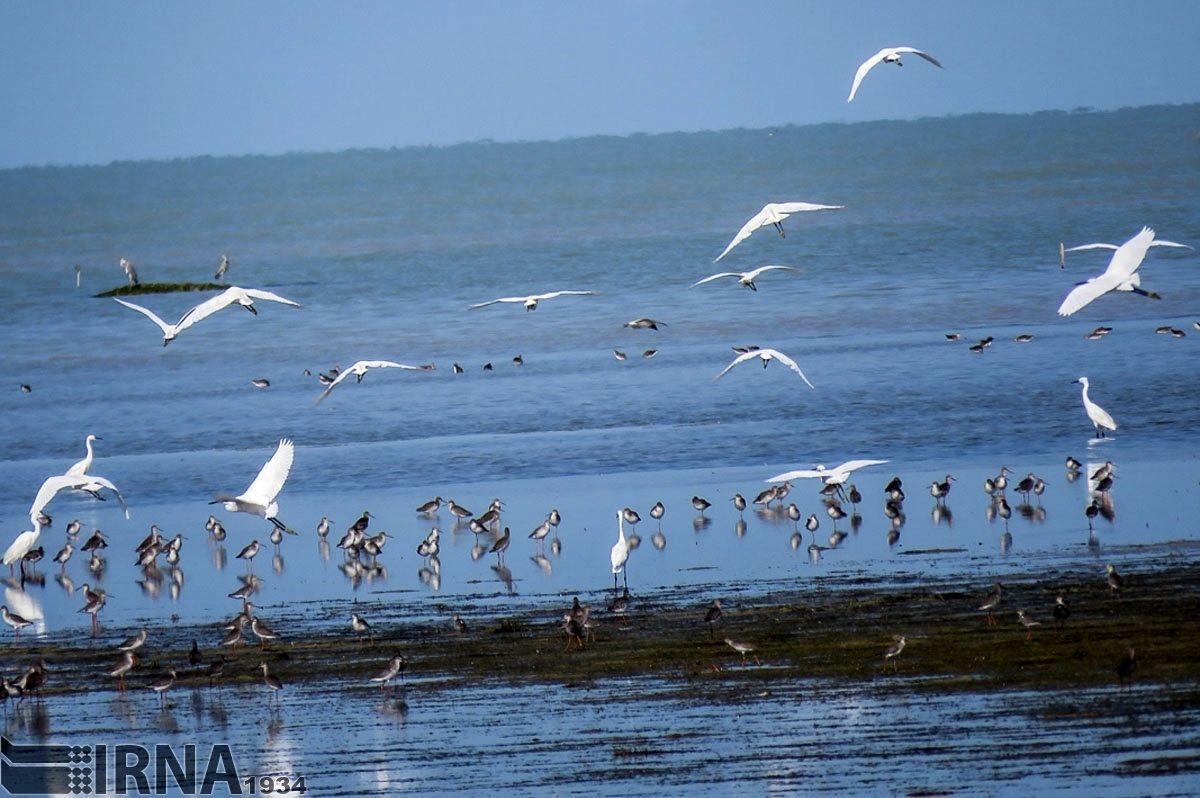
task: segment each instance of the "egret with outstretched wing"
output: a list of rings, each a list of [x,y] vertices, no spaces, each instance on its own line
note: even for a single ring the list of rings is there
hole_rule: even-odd
[[[805,375],[796,362],[785,354],[773,349],[766,348],[752,350],[738,356],[724,370],[714,377],[714,381],[718,380],[735,367],[756,358],[761,359],[764,370],[771,360],[777,360],[793,371],[811,388],[815,388]]]
[[[377,360],[368,361],[364,360],[356,362],[349,368],[340,372],[333,381],[317,399],[314,404],[319,404],[339,384],[348,377],[352,375],[356,376],[356,383],[361,383],[368,369],[381,368],[398,368],[406,370],[420,371],[419,367],[389,361]]]
[[[1130,292],[1157,299],[1162,297],[1158,294],[1140,288],[1140,275],[1136,274],[1150,247],[1156,246],[1154,230],[1145,226],[1139,233],[1118,247],[1100,243],[1083,245],[1065,250],[1070,251],[1089,249],[1106,249],[1111,248],[1115,250],[1104,273],[1077,285],[1064,299],[1057,312],[1062,316],[1071,315],[1110,291]],[[1188,248],[1170,241],[1157,243],[1162,246]]]
[[[903,66],[901,58],[902,54],[915,54],[936,66],[942,68],[940,62],[931,55],[911,47],[903,46],[904,47],[884,48],[861,64],[857,70],[847,102],[853,100],[863,80],[870,71],[880,63],[889,63],[898,66]]]
[[[822,205],[804,202],[786,202],[782,203],[767,203],[761,210],[745,223],[719,256],[713,262],[718,262],[734,248],[761,227],[772,225],[776,228],[781,237],[786,237],[781,223],[792,215],[799,212],[840,209],[845,206]]]
[[[246,491],[235,497],[224,495],[217,496],[210,504],[221,503],[228,512],[241,512],[263,517],[280,529],[295,534],[292,530],[282,523],[277,517],[279,509],[276,499],[288,477],[294,460],[294,443],[289,439],[281,439],[272,457],[262,468]]]
[[[797,272],[801,271],[794,267],[779,265],[766,265],[750,271],[742,272],[724,272],[711,275],[696,282],[688,287],[693,287],[725,277],[736,277],[740,284],[752,290],[757,291],[755,280],[763,273],[776,270],[787,270]]]
[[[508,297],[500,298],[481,303],[470,305],[468,309],[476,309],[499,303],[520,303],[524,305],[526,311],[532,311],[536,309],[540,301],[570,295],[594,295],[594,291],[586,291],[564,290],[539,294],[515,297]]]

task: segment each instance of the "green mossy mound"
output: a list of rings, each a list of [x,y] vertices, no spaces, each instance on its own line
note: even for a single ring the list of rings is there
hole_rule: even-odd
[[[222,291],[227,289],[231,286],[224,284],[183,282],[181,283],[141,283],[132,286],[125,285],[96,294],[95,297],[102,298],[162,293],[210,291]]]

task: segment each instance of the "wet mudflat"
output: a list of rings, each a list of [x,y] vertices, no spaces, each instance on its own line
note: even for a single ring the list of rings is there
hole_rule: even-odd
[[[714,585],[633,594],[627,613],[608,612],[609,592],[579,597],[592,608],[590,633],[579,646],[560,629],[572,596],[527,596],[518,608],[497,606],[488,595],[454,597],[454,608],[384,594],[357,603],[377,629],[376,641],[357,641],[329,602],[293,603],[273,617],[290,635],[264,649],[252,643],[225,650],[231,661],[218,688],[197,672],[181,673],[164,710],[145,686],[168,663],[184,662],[191,639],[212,639],[212,627],[179,624],[162,631],[121,694],[103,671],[117,662],[109,647],[74,634],[51,635],[28,648],[27,657],[45,656],[52,670],[45,697],[9,706],[9,736],[74,743],[84,740],[230,743],[247,774],[302,775],[315,794],[518,790],[558,794],[625,794],[631,789],[691,794],[815,790],[928,794],[1001,794],[1016,789],[1067,789],[1086,794],[1189,794],[1200,776],[1200,679],[1194,664],[1200,645],[1200,547],[1192,541],[1120,550],[1126,587],[1117,598],[1096,569],[1027,568],[995,579],[1006,586],[995,627],[978,608],[988,587],[977,575],[832,575],[803,584],[756,582],[722,586],[723,618],[710,630],[703,619]],[[407,656],[408,670],[392,689],[381,690],[368,681],[396,650]],[[269,708],[258,665],[265,660],[285,685],[278,708]],[[1139,662],[1129,690],[1118,689],[1115,663],[1132,643]],[[1073,611],[1060,630],[1049,612],[1057,594],[1067,598]],[[909,641],[892,669],[881,654],[897,633]],[[1027,632],[1014,615],[1020,607],[1041,624]],[[723,641],[727,637],[755,648],[745,660]],[[453,609],[467,624],[462,632],[445,620]]]

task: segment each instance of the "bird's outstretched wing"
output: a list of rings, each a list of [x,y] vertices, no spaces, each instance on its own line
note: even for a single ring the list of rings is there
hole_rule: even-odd
[[[85,484],[93,478],[86,475],[58,475],[47,478],[41,485],[29,510],[29,516],[32,522],[37,523],[37,519],[44,509],[61,490]]]
[[[1107,274],[1089,280],[1076,286],[1064,299],[1057,312],[1059,316],[1069,316],[1075,313],[1096,299],[1112,290],[1119,284],[1120,280]]]
[[[272,457],[263,467],[255,479],[243,494],[237,498],[243,501],[265,507],[273,503],[288,478],[294,457],[294,445],[290,439],[282,439]]]
[[[86,475],[88,478],[85,484],[95,484],[112,492],[117,498],[124,512],[126,519],[130,517],[129,509],[121,493],[115,484],[103,477],[92,475]],[[80,487],[80,485],[76,485],[75,487]]]
[[[1114,250],[1120,248],[1116,245],[1105,243],[1090,243],[1060,250],[1060,258],[1063,253],[1099,249]]]
[[[331,382],[315,401],[314,405],[320,404],[332,391],[335,387],[347,377],[352,374],[352,369],[347,369],[340,372],[336,378]]]
[[[246,294],[253,298],[275,302],[296,307],[301,307],[301,304],[283,297],[272,292],[259,289],[248,289],[244,289]]]
[[[889,53],[891,48],[884,48],[861,64],[858,69],[855,75],[851,90],[848,97],[847,102],[851,102],[854,98],[865,76],[877,65],[882,62],[885,56]]]
[[[890,461],[885,460],[859,459],[845,462],[833,469],[833,471],[849,473],[858,469],[874,465],[884,464]]]
[[[171,326],[165,322],[153,312],[143,306],[114,297],[114,301],[124,306],[132,309],[144,315],[157,325],[164,335],[168,335],[171,331]]]
[[[767,271],[780,270],[788,270],[796,272],[800,272],[800,269],[793,267],[781,265],[769,265],[760,267],[749,272],[747,275],[751,280],[757,279],[758,276]]]
[[[767,212],[766,208],[764,207],[743,225],[721,254],[713,262],[718,262],[729,253],[732,249],[745,240],[756,230],[764,224]]]
[[[943,68],[939,61],[934,57],[927,53],[914,48],[905,46],[893,48],[893,51],[899,53],[909,53],[917,55],[934,65],[940,68]]]
[[[738,278],[742,277],[742,273],[736,272],[724,272],[711,275],[692,284],[689,288],[713,281],[725,277],[734,277]]]
[[[180,332],[194,325],[234,303],[236,300],[233,294],[235,288],[230,288],[213,297],[197,305],[185,312],[175,327]]]
[[[834,206],[804,202],[785,202],[774,204],[775,210],[782,215],[789,215],[801,212],[840,209],[844,209],[845,206]]]
[[[772,477],[765,481],[769,483],[777,483],[788,482],[799,479],[810,478],[823,478],[829,476],[832,472],[822,469],[805,469],[786,472]]]
[[[567,295],[594,295],[593,291],[564,290],[535,295],[529,298],[539,300],[545,300]]]
[[[532,298],[534,298],[529,296],[525,296],[521,297],[508,297],[500,298],[481,303],[470,305],[467,309],[475,309],[484,307],[498,303],[523,303]]]
[[[718,380],[735,367],[740,364],[745,362],[750,359],[758,357],[761,350],[753,350],[742,354],[735,358],[726,368],[713,378],[714,381]]]
[[[1150,243],[1150,247],[1162,246],[1163,247],[1180,248],[1195,249],[1188,245],[1160,239],[1156,239]]]
[[[1140,266],[1154,238],[1154,230],[1148,227],[1144,227],[1141,231],[1123,244],[1115,251],[1103,276],[1119,278],[1118,283],[1131,276]]]
[[[811,388],[815,389],[815,386],[811,383],[795,361],[791,358],[777,350],[770,349],[765,351],[770,352],[774,358],[778,360],[794,372]]]

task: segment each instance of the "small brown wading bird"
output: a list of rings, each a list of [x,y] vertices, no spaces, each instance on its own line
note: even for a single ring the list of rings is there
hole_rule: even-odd
[[[1107,582],[1110,588],[1111,594],[1114,600],[1121,601],[1124,585],[1124,579],[1117,571],[1114,565],[1109,564],[1106,566],[1107,576]]]
[[[889,660],[892,664],[894,672],[898,672],[898,657],[904,649],[906,645],[906,637],[902,635],[898,635],[893,637],[894,641],[883,653],[885,669]]]
[[[0,606],[0,618],[14,629],[16,639],[19,640],[19,635],[20,629],[30,625],[32,622],[17,614],[10,612],[6,606]]]
[[[278,691],[282,690],[283,684],[279,678],[270,673],[267,663],[264,661],[259,664],[264,676],[264,683],[268,690],[268,705],[273,700],[278,704]]]
[[[714,629],[716,624],[720,622],[723,614],[719,598],[714,600],[712,605],[706,613],[704,621],[708,625],[711,639],[715,639],[715,634]]]
[[[732,648],[741,655],[743,664],[746,664],[746,657],[749,655],[753,657],[757,665],[761,665],[755,648],[747,643],[735,641],[729,638],[725,638],[724,641],[728,646]]]
[[[1027,632],[1027,641],[1032,641],[1032,628],[1041,624],[1039,621],[1035,620],[1026,614],[1023,609],[1017,611],[1018,622],[1023,625]]]
[[[118,678],[118,691],[124,691],[124,675],[134,668],[137,658],[133,651],[124,651],[121,662],[108,672],[108,675]]]
[[[160,702],[160,707],[165,708],[166,704],[165,697],[166,692],[172,688],[176,681],[177,675],[175,669],[167,669],[167,676],[161,678],[149,684],[147,688],[154,691],[158,694]]]
[[[385,668],[374,676],[370,678],[371,682],[379,683],[381,691],[387,687],[390,681],[399,675],[403,679],[403,675],[406,670],[408,664],[406,658],[397,651],[389,661]]]
[[[1001,602],[1003,593],[1003,587],[1001,583],[996,583],[991,591],[986,597],[978,609],[986,612],[986,620],[988,625],[992,626],[996,625],[996,621],[994,612]]]
[[[366,635],[370,643],[374,645],[373,631],[371,626],[366,620],[356,613],[352,613],[350,622],[350,626],[357,636],[360,647],[363,641],[363,636]]]
[[[1066,621],[1069,617],[1071,612],[1068,600],[1063,595],[1058,595],[1053,609],[1053,615],[1055,626],[1060,629],[1064,627]]]

